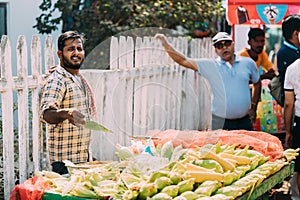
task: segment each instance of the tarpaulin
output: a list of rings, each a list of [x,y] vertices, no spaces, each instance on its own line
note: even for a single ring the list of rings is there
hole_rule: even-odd
[[[300,14],[300,0],[271,0],[267,1],[261,0],[228,0],[227,17],[228,22],[232,25],[235,24],[251,25],[266,24],[281,24],[284,17],[290,14]]]

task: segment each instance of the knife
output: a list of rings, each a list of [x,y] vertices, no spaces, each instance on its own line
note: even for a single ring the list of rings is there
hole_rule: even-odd
[[[97,131],[108,132],[112,133],[112,130],[110,130],[105,127],[97,122],[93,121],[87,121],[85,125],[84,124],[84,128]]]

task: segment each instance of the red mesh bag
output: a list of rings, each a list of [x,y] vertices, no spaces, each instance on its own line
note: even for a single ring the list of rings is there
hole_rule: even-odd
[[[10,200],[40,200],[45,190],[47,190],[51,188],[50,184],[46,181],[42,180],[42,178],[36,176],[31,178],[30,178],[27,180],[22,184],[16,185],[12,192],[11,191]]]

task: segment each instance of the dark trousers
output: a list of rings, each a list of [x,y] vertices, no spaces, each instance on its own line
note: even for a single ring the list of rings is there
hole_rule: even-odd
[[[295,149],[300,147],[300,117],[295,116],[294,119],[294,121],[292,129],[292,137],[293,135],[292,142],[292,148],[294,148]],[[294,171],[299,172],[300,172],[300,157],[298,156],[297,155],[295,162],[295,167]]]
[[[212,118],[212,129],[215,130],[219,129],[230,130],[249,130],[249,131],[253,130],[253,128],[249,115],[247,115],[244,117],[237,119],[227,119],[219,117],[215,115],[213,115]]]

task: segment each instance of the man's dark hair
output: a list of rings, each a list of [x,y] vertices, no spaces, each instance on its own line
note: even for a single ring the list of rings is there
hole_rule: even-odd
[[[249,41],[251,39],[255,39],[257,36],[261,36],[265,37],[265,31],[263,29],[257,28],[250,28],[250,29],[248,33],[248,37]]]
[[[59,36],[58,41],[58,50],[61,50],[62,51],[65,45],[65,41],[69,39],[80,39],[84,45],[86,38],[85,40],[84,34],[81,34],[76,31],[68,31],[63,33]]]
[[[282,31],[283,37],[287,40],[291,39],[292,37],[293,32],[296,31],[300,30],[300,16],[295,14],[291,14],[293,15],[289,15],[286,17],[285,18],[282,24]]]

